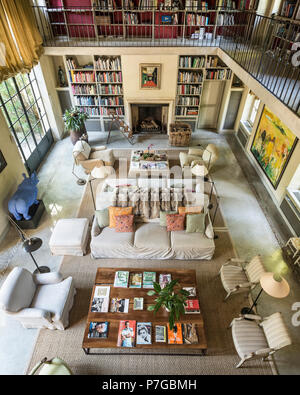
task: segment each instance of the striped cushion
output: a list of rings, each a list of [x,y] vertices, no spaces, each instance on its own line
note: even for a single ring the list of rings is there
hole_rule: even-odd
[[[262,274],[264,274],[266,271],[263,264],[261,257],[258,255],[259,256],[255,256],[248,264],[245,268],[247,275],[250,281],[254,283],[258,283]]]
[[[268,348],[268,343],[263,331],[255,321],[244,320],[234,320],[232,327],[232,334],[235,347],[238,354],[241,359],[252,353],[262,349]]]
[[[235,288],[238,285],[243,283],[248,282],[247,276],[246,275],[242,268],[241,268],[237,266],[230,265],[226,265],[221,268],[221,280],[225,290],[228,292]]]
[[[281,313],[277,312],[266,318],[261,324],[263,328],[270,348],[279,349],[286,346],[291,344],[291,339],[284,323]]]

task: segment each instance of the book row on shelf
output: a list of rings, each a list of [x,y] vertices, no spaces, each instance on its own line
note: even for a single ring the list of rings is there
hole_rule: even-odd
[[[70,81],[74,83],[94,83],[95,81],[95,75],[94,71],[90,72],[76,72],[72,70],[70,72]]]
[[[235,25],[234,14],[229,14],[225,13],[227,14],[219,14],[217,18],[217,26],[221,26],[226,25],[224,26]]]
[[[202,57],[196,57],[187,56],[183,57],[180,57],[179,62],[179,66],[182,68],[200,68],[204,67],[205,61],[205,57],[201,56]]]
[[[189,26],[204,26],[209,25],[209,16],[200,15],[198,14],[187,14],[186,20],[186,24]]]
[[[91,107],[77,106],[78,109],[83,112],[87,113],[89,116],[94,117],[105,116],[109,116],[109,109],[105,107]],[[116,107],[115,106],[114,111],[117,115],[122,116],[124,115],[123,108],[121,107]]]
[[[183,84],[177,86],[177,94],[186,95],[190,94],[191,95],[200,95],[201,93],[201,87],[198,85],[195,86],[191,85],[183,85]]]
[[[199,106],[199,98],[197,97],[184,97],[180,96],[178,99],[177,105],[197,106]]]
[[[192,107],[193,108],[183,107],[176,107],[176,111],[175,112],[176,116],[197,116],[198,114],[198,108]]]
[[[178,77],[178,82],[181,83],[201,83],[203,79],[203,74],[198,72],[199,73],[193,72],[179,72]]]
[[[112,97],[114,98],[108,97],[110,98],[100,98],[100,105],[107,106],[123,106],[123,98],[121,97]]]
[[[77,84],[75,85],[71,85],[71,87],[73,95],[96,95],[100,94],[107,95],[122,95],[123,93],[122,87],[119,85],[112,85],[98,86],[98,90],[96,85],[94,84],[90,85],[86,84],[82,85]]]
[[[121,97],[116,97],[100,98],[96,96],[75,96],[74,99],[75,105],[80,106],[123,106],[123,98]]]
[[[291,18],[293,16],[297,2],[295,1],[288,0],[283,2],[280,15],[284,17]],[[300,6],[295,17],[296,20],[300,19]]]
[[[206,73],[206,79],[213,80],[221,80],[226,79],[226,80],[231,78],[231,70],[229,69],[219,69],[217,70],[207,70]]]
[[[207,56],[206,62],[206,66],[207,68],[212,67],[216,67],[220,66],[218,64],[219,60],[217,56]]]
[[[121,83],[122,81],[122,73],[120,72],[105,72],[101,73],[97,73],[97,82],[106,83]]]
[[[135,25],[139,24],[138,17],[139,16],[135,13],[125,13],[124,15],[124,19],[125,23],[127,23],[129,25]]]
[[[107,85],[103,86],[98,87],[100,92],[98,93],[103,94],[110,95],[108,94],[117,95],[121,95],[123,94],[123,90],[121,86],[119,85]]]
[[[97,70],[103,70],[105,71],[110,70],[114,71],[117,70],[121,70],[121,61],[119,57],[115,58],[116,59],[99,57],[99,58],[95,60],[95,66]]]

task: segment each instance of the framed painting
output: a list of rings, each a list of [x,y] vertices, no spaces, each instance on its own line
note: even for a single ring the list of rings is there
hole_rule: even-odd
[[[276,115],[275,115],[265,106],[261,115],[257,130],[251,147],[251,151],[257,161],[271,183],[274,189],[276,189],[284,172],[289,160],[298,140],[291,130],[284,125]]]
[[[2,172],[7,165],[7,163],[2,153],[2,151],[0,151],[0,173]]]
[[[161,69],[161,64],[140,64],[140,88],[143,89],[160,89]]]

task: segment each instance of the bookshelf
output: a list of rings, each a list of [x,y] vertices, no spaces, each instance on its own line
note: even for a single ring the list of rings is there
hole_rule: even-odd
[[[91,119],[99,119],[105,117],[109,117],[108,110],[114,110],[116,114],[123,118],[124,114],[123,83],[121,61],[121,56],[95,56],[91,57],[83,56],[65,56],[65,65],[68,72],[68,78],[72,100],[74,107],[89,114]]]
[[[201,103],[202,93],[204,84],[215,82],[229,81],[232,77],[232,71],[216,56],[179,56],[178,71],[177,89],[175,113],[175,117],[179,119],[183,118],[196,120],[199,116]]]

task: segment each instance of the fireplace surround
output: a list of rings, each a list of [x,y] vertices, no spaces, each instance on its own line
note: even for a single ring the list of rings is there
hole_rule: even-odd
[[[169,104],[163,103],[136,103],[131,105],[131,112],[132,126],[134,133],[152,133],[165,134],[167,133],[168,121]]]

